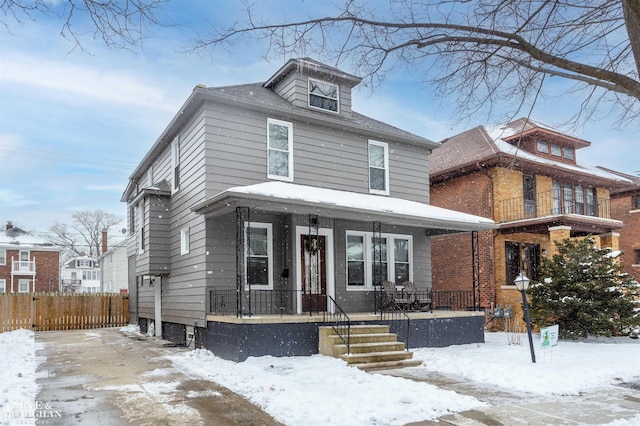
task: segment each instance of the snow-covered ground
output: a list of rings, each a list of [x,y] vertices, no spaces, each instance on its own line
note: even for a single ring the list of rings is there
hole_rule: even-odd
[[[194,373],[228,388],[250,400],[281,422],[288,425],[308,425],[344,424],[346,418],[349,425],[399,425],[438,417],[445,414],[480,407],[487,404],[469,396],[442,389],[424,382],[381,374],[364,373],[336,359],[322,356],[280,358],[272,357],[251,358],[239,364],[215,357],[207,350],[194,350],[168,357],[176,368]],[[520,345],[509,345],[505,333],[486,333],[486,343],[438,348],[414,349],[414,357],[424,361],[422,366],[409,369],[408,374],[415,378],[425,377],[433,372],[459,377],[509,391],[526,392],[533,395],[572,395],[624,382],[640,382],[640,341],[628,339],[600,339],[596,342],[561,341],[552,349],[540,349],[539,340],[535,339],[537,363],[532,365],[526,336]],[[32,331],[19,330],[0,334],[0,353],[5,365],[0,371],[0,424],[12,424],[11,417],[16,418],[15,410],[37,410],[36,370],[39,362],[35,354],[37,348]],[[630,422],[615,422],[620,425],[640,420],[640,415]],[[155,379],[163,373],[158,370]]]

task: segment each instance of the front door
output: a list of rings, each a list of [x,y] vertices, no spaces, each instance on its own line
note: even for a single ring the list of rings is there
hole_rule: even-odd
[[[326,311],[327,307],[327,291],[326,286],[327,282],[326,271],[326,241],[325,236],[319,235],[301,235],[302,283],[302,310],[307,312],[312,311]]]

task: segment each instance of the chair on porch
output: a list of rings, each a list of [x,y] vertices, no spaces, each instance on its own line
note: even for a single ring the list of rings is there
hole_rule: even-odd
[[[395,283],[390,281],[383,281],[382,284],[383,291],[384,293],[382,307],[384,309],[404,309],[410,306],[412,302],[409,298],[405,298],[398,294]]]
[[[429,297],[425,298],[421,298],[419,297],[416,285],[410,281],[405,281],[403,284],[407,297],[410,302],[412,308],[418,310],[424,310],[430,306],[431,302]]]

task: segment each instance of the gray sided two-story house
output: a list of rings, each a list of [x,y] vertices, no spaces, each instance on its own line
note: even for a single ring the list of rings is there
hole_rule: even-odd
[[[381,281],[394,281],[400,290],[403,282],[412,281],[422,291],[431,288],[430,236],[453,232],[470,232],[494,228],[494,221],[429,205],[429,154],[439,144],[352,111],[351,92],[361,79],[307,58],[290,60],[264,83],[219,87],[196,86],[191,95],[134,171],[121,200],[128,204],[130,234],[128,252],[132,317],[144,328],[153,322],[156,334],[181,344],[195,339],[196,347],[204,346],[223,357],[238,360],[253,355],[296,355],[318,353],[318,327],[324,313],[373,313],[377,310]],[[481,324],[483,317],[473,318]]]

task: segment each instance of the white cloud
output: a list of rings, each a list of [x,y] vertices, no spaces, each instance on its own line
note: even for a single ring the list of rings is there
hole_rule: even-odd
[[[92,66],[83,66],[64,61],[45,60],[13,53],[3,54],[3,69],[0,75],[0,82],[4,85],[17,85],[32,88],[51,90],[69,97],[79,96],[85,98],[90,98],[112,103],[173,111],[176,106],[167,101],[165,91],[130,76],[126,72]]]
[[[0,188],[0,205],[3,205],[5,207],[20,207],[39,204],[34,200],[30,199],[26,197],[22,194],[17,192],[10,189],[6,189]]]

